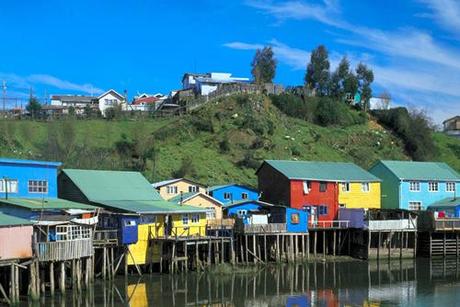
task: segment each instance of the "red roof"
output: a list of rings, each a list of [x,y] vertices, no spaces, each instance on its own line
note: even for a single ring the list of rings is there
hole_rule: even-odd
[[[150,97],[139,98],[141,99],[136,99],[133,103],[133,105],[147,104],[151,104],[154,103],[159,100],[158,98],[153,96],[148,96]]]

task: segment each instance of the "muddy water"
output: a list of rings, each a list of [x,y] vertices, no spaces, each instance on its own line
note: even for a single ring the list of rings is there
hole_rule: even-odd
[[[460,306],[460,263],[456,261],[431,261],[427,259],[421,259],[416,261],[368,262],[355,261],[351,262],[336,262],[273,266],[258,269],[251,272],[227,273],[191,273],[180,275],[147,275],[142,277],[132,276],[128,278],[119,277],[113,283],[97,281],[93,287],[81,293],[69,292],[63,297],[57,295],[53,298],[48,297],[42,298],[40,305],[51,306],[216,306],[402,306]]]

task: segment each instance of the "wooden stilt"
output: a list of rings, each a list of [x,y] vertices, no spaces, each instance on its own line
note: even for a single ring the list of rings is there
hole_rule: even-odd
[[[326,231],[324,230],[322,231],[323,237],[323,257],[327,256],[326,255]]]
[[[267,255],[267,236],[265,233],[263,237],[264,243],[264,249],[263,247],[264,253],[264,260],[267,264],[268,260]]]
[[[317,231],[314,231],[314,240],[313,244],[314,243],[313,247],[314,251],[312,252],[314,252],[314,256],[316,259],[317,255]]]
[[[63,261],[61,262],[60,263],[60,286],[59,284],[61,294],[64,294],[66,289],[65,288],[65,281],[66,277],[65,266],[65,262]]]
[[[334,230],[333,233],[333,256],[336,256],[336,242],[337,244],[336,239],[336,230]]]
[[[55,286],[54,281],[54,262],[50,262],[49,266],[50,284],[50,293],[53,297],[54,295]]]

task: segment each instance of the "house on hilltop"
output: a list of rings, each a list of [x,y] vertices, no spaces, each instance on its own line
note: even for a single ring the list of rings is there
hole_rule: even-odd
[[[106,114],[106,110],[109,108],[113,108],[122,105],[122,103],[126,103],[126,101],[125,97],[114,90],[110,89],[98,97],[97,96],[99,109],[101,113],[105,118]]]
[[[460,137],[460,116],[455,116],[444,121],[443,124],[443,131],[447,134],[453,136]]]

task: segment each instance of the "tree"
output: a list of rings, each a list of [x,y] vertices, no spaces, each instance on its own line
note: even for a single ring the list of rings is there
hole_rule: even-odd
[[[31,115],[34,118],[38,115],[42,107],[38,100],[34,97],[31,97],[26,107],[26,109]]]
[[[93,111],[90,105],[88,104],[86,104],[83,111],[85,117],[88,118],[92,117]]]
[[[314,91],[316,95],[323,96],[328,95],[328,91],[330,75],[329,69],[330,65],[328,57],[328,52],[325,46],[321,45],[312,51],[309,64],[308,63],[305,78],[305,83],[309,90]]]
[[[272,48],[273,47],[265,47],[262,49],[257,49],[253,60],[251,64],[252,68],[251,73],[254,79],[257,84],[272,83],[276,73],[277,60],[274,58],[274,54]]]
[[[371,84],[374,80],[374,78],[373,71],[364,64],[363,63],[359,63],[356,69],[357,76],[360,94],[361,94],[361,105],[363,109],[363,110],[367,111],[369,108],[369,101],[372,96],[372,93]]]

